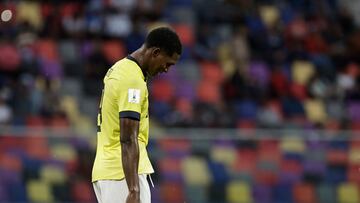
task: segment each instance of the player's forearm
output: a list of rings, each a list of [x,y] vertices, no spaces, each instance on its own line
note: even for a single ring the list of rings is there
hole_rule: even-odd
[[[130,192],[139,192],[138,168],[139,156],[139,150],[137,138],[136,139],[132,138],[130,141],[126,142],[122,142],[122,160],[123,168],[127,184]]]
[[[139,128],[139,122],[135,120],[125,118],[120,120],[120,130],[121,128],[120,136],[122,155],[122,163],[126,181],[130,192],[139,192],[138,168],[139,158],[138,134]]]

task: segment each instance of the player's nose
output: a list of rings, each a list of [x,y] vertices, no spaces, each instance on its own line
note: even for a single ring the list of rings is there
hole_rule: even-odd
[[[164,67],[162,71],[163,74],[164,72],[167,73],[168,72],[168,68],[166,67]]]

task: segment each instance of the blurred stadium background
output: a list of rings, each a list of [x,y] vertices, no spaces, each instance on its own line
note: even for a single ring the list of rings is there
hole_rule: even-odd
[[[95,122],[103,76],[112,63],[133,51],[142,43],[148,30],[161,24],[171,25],[180,35],[184,48],[180,62],[168,74],[159,76],[150,82],[151,139],[148,147],[156,172],[154,176],[153,203],[360,203],[360,75],[359,71],[360,43],[360,0],[124,0],[40,1],[2,0],[0,4],[1,19],[0,30],[0,202],[96,202],[90,181],[96,138]]]

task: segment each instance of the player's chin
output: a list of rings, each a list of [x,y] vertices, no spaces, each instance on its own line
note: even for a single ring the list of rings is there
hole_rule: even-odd
[[[158,73],[148,73],[147,77],[148,75],[148,78],[152,78],[158,75]]]
[[[153,76],[157,76],[161,74],[163,72],[156,72],[151,76],[155,77]]]

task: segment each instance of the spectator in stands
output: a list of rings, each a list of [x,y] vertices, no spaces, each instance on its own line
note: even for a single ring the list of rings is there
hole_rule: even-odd
[[[183,54],[179,65],[184,73],[177,75],[176,79],[166,76],[150,83],[150,87],[164,89],[163,83],[171,92],[165,100],[155,94],[150,97],[157,105],[152,118],[163,126],[224,127],[236,127],[238,122],[252,122],[253,126],[262,125],[262,112],[272,112],[264,109],[267,105],[280,107],[276,117],[283,116],[282,123],[276,127],[285,127],[295,112],[301,115],[307,99],[314,99],[323,104],[327,112],[324,122],[344,122],[343,117],[331,117],[331,105],[346,106],[348,100],[357,103],[359,96],[359,59],[360,47],[358,27],[360,20],[356,2],[348,0],[340,1],[335,0],[307,1],[233,1],[209,2],[201,0],[195,2],[187,1],[116,1],[87,0],[83,1],[47,2],[19,1],[1,3],[1,8],[10,9],[16,18],[0,24],[1,33],[0,52],[0,69],[3,81],[13,80],[12,87],[19,87],[19,77],[24,74],[29,74],[36,78],[40,76],[50,80],[66,81],[69,77],[77,82],[89,102],[96,103],[100,89],[96,81],[102,78],[115,58],[122,57],[136,49],[142,42],[149,26],[164,21],[174,25],[184,45]],[[244,117],[242,110],[247,105],[254,107],[250,113],[257,118]],[[19,96],[15,90],[14,98],[19,99],[28,94],[29,88]],[[29,112],[17,115],[18,109],[12,109],[16,117],[27,117]],[[36,97],[41,100],[46,99],[45,92],[40,91]],[[227,118],[215,119],[224,112],[228,113]],[[37,115],[41,114],[40,107],[30,112]],[[306,122],[312,122],[305,112],[304,117]],[[89,116],[94,116],[88,112],[84,112]]]
[[[9,95],[7,94],[10,92],[5,89],[2,89],[0,92],[0,126],[2,125],[9,124],[9,123],[11,120],[13,115],[12,114],[12,110],[6,103],[6,101]]]

